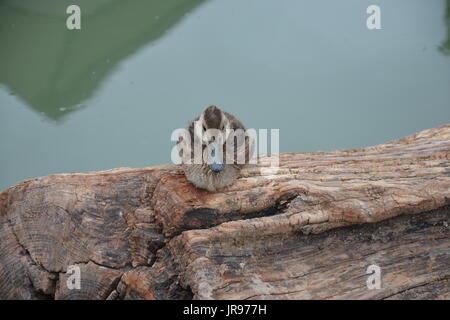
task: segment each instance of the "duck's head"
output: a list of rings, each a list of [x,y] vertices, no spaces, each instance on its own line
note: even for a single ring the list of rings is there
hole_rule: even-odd
[[[209,129],[216,129],[221,131],[225,131],[225,130],[230,128],[230,122],[228,118],[225,113],[216,106],[213,105],[206,108],[201,114],[199,118],[203,130],[205,131]]]
[[[219,172],[224,169],[223,152],[223,144],[229,133],[230,125],[230,121],[225,113],[215,106],[208,106],[201,114],[195,125],[195,133],[201,142],[206,153],[205,155],[205,159],[210,169],[214,172]]]

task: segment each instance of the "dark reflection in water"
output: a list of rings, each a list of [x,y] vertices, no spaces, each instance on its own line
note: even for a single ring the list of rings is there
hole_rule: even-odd
[[[449,122],[450,80],[450,56],[443,53],[449,51],[449,0],[376,0],[382,11],[382,30],[368,30],[366,26],[366,10],[373,0],[284,0],[225,0],[221,1],[179,0],[0,0],[0,191],[24,179],[56,173],[102,170],[120,167],[142,167],[170,163],[173,143],[170,138],[173,130],[183,126],[209,104],[215,104],[236,115],[251,129],[280,129],[280,152],[326,151],[356,148],[385,142]],[[71,31],[66,28],[66,7],[74,2],[82,8],[82,31]]]
[[[443,42],[439,48],[439,50],[443,53],[447,55],[450,55],[450,0],[447,0],[446,3],[446,8],[445,17],[444,17],[447,28],[447,39]]]
[[[140,48],[160,38],[189,12],[206,0],[132,0],[128,1],[120,0],[0,0],[0,39],[2,39],[0,54],[0,83],[5,84],[15,94],[26,101],[28,106],[55,121],[59,120],[69,113],[81,107],[84,100],[90,97],[119,62]],[[82,30],[67,30],[66,25],[66,7],[71,4],[80,5],[82,13]]]

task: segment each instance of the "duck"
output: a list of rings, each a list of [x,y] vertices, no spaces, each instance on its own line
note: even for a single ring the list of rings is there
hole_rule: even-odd
[[[187,129],[188,136],[179,138],[178,142],[180,159],[182,159],[182,165],[185,176],[195,187],[214,192],[231,185],[235,182],[240,172],[249,162],[252,155],[252,141],[251,137],[245,134],[245,127],[239,119],[230,113],[223,111],[215,105],[210,105],[198,116],[189,122]],[[186,153],[182,154],[186,150],[190,150],[190,157],[186,157]],[[196,142],[201,148],[195,146]],[[201,153],[195,154],[196,150]],[[186,147],[186,143],[191,144]]]

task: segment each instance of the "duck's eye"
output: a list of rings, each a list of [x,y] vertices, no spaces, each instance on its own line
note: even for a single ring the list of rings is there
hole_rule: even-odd
[[[205,126],[206,125],[202,125],[203,130],[206,131],[207,130]]]

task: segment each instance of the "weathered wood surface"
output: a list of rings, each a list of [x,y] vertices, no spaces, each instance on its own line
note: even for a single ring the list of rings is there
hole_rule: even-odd
[[[267,299],[394,299],[399,298],[450,299],[450,124],[438,128],[427,130],[397,141],[367,148],[344,151],[282,154],[280,171],[272,175],[260,174],[263,164],[245,169],[236,183],[220,192],[214,193],[196,189],[188,182],[175,165],[138,169],[118,169],[96,173],[54,175],[23,182],[0,193],[0,299],[138,299]],[[382,289],[368,290],[366,269],[371,263],[381,267]],[[67,267],[75,264],[81,269],[81,290],[69,290],[66,285]]]

